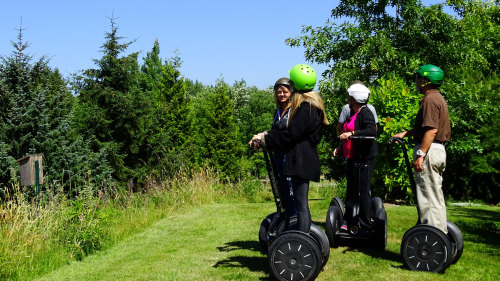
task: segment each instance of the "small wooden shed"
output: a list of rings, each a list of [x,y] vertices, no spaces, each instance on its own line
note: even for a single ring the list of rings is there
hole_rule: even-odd
[[[33,185],[37,185],[37,173],[38,175],[38,184],[43,184],[43,180],[42,155],[40,154],[36,154],[34,155],[29,155],[15,161],[19,162],[20,166],[21,182],[21,186]]]

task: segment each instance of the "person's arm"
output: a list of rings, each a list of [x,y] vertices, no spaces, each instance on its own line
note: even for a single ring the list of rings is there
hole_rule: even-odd
[[[339,135],[342,134],[343,130],[343,127],[344,123],[340,123],[340,121],[337,125],[336,131],[338,136]]]
[[[347,132],[345,132],[340,135],[340,139],[343,140],[347,139],[351,136],[359,135],[362,136],[376,136],[377,134],[377,129],[375,124],[373,115],[369,110],[365,108],[361,112],[360,111],[356,120],[356,124],[360,124],[358,128],[353,131]]]
[[[339,114],[339,119],[336,130],[337,134],[338,135],[342,134],[343,130],[343,126],[345,122],[349,119],[351,110],[348,104],[346,104],[342,109],[340,115]]]
[[[436,134],[437,136],[438,129],[427,127],[423,137],[420,149],[423,153],[427,154],[428,151],[435,138]],[[423,170],[422,164],[425,157],[426,156],[419,156],[415,159],[414,164],[414,168],[416,172],[422,172]]]
[[[409,130],[393,135],[395,136],[392,137],[396,137],[401,138],[413,136],[413,129]]]

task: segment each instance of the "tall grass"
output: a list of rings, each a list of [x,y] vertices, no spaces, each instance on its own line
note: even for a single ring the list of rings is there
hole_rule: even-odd
[[[28,202],[17,186],[15,195],[8,196],[9,200],[0,206],[0,280],[14,280],[19,279],[28,272],[35,275],[52,269],[57,264],[65,263],[64,255],[65,251],[62,250],[58,233],[63,226],[64,210],[67,205],[67,201],[62,197],[55,197],[42,207],[38,207],[34,202]]]
[[[7,200],[0,204],[0,280],[29,280],[44,274],[73,260],[79,260],[98,250],[107,248],[127,236],[140,231],[158,220],[167,216],[174,210],[188,206],[207,204],[218,202],[245,201],[254,202],[272,200],[267,187],[261,181],[248,179],[232,184],[222,184],[214,173],[205,169],[189,176],[181,172],[175,179],[159,182],[150,180],[142,192],[134,193],[114,187],[99,189],[90,180],[81,188],[77,197],[71,200],[61,191],[59,186],[50,186],[35,200],[29,200],[17,185],[14,192],[7,194]]]

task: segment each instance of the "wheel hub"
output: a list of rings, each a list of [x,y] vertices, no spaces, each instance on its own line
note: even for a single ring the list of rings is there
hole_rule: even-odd
[[[426,244],[420,244],[419,247],[418,251],[418,255],[421,260],[429,260],[434,255],[434,251],[432,248],[432,246],[425,243]]]

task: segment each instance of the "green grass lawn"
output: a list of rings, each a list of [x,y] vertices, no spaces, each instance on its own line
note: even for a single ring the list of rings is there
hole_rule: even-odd
[[[37,280],[267,280],[269,276],[266,256],[260,253],[257,235],[261,220],[274,209],[274,203],[235,203],[231,204],[217,204],[183,208],[138,234],[127,238],[108,250],[99,252],[79,262],[73,262]],[[463,233],[465,243],[463,255],[459,262],[448,269],[445,274],[438,274],[409,271],[403,268],[399,253],[401,239],[405,231],[414,225],[417,215],[414,207],[389,205],[385,207],[388,214],[388,245],[386,251],[342,247],[331,249],[330,258],[317,280],[448,280],[500,280],[500,234],[497,229],[500,218],[500,207],[449,207],[448,212],[448,219],[456,223]],[[314,222],[324,228],[326,209],[323,202],[312,200],[310,204]]]

